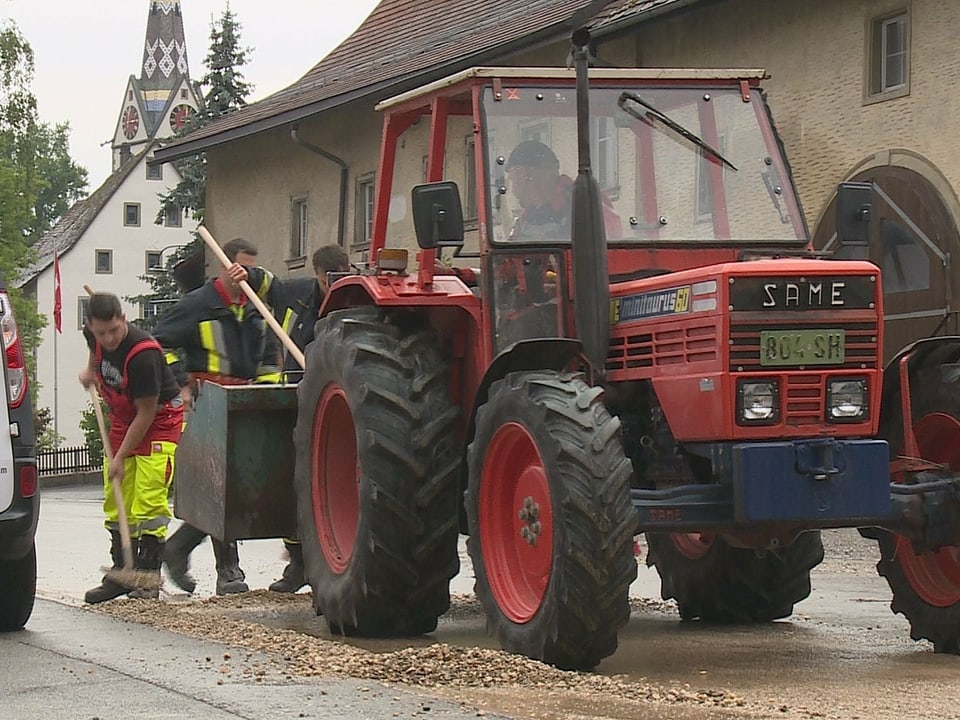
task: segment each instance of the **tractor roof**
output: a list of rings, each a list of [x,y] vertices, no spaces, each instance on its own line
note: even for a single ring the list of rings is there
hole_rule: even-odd
[[[573,85],[576,80],[575,69],[551,67],[501,67],[491,66],[470,68],[385,100],[376,105],[377,110],[392,108],[458,85],[471,86],[478,80],[493,78],[518,82],[556,81],[561,80]],[[703,82],[733,84],[743,80],[756,82],[768,77],[764,69],[732,69],[728,68],[712,69],[690,68],[590,68],[590,80],[655,81],[671,81],[697,83]]]

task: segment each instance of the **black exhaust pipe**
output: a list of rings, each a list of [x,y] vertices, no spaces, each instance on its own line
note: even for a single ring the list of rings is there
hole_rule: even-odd
[[[578,174],[572,189],[572,220],[571,225],[575,316],[578,334],[595,377],[604,376],[609,343],[610,308],[607,251],[599,186],[591,172],[589,121],[589,87],[588,78],[590,33],[585,29],[578,29],[573,33],[574,54],[577,82],[578,157]]]

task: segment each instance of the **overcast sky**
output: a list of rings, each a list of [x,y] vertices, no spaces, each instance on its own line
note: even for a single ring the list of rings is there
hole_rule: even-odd
[[[139,76],[150,0],[0,0],[0,16],[14,21],[35,51],[36,71],[33,87],[42,121],[52,123],[70,121],[70,156],[89,171],[89,191],[96,189],[110,173],[110,148],[100,144],[112,138],[129,75]],[[242,44],[253,49],[243,73],[255,88],[250,100],[257,100],[291,84],[357,28],[379,0],[230,0],[230,7],[242,26]],[[212,20],[220,18],[227,0],[181,0],[190,72],[194,81],[203,76]]]

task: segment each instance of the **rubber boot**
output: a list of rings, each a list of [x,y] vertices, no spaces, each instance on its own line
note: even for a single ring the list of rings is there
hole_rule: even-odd
[[[294,593],[307,584],[305,578],[301,543],[289,543],[285,541],[284,545],[289,555],[289,562],[282,574],[282,578],[271,584],[268,589],[273,592]]]
[[[86,591],[84,599],[87,604],[95,604],[119,597],[127,593],[128,589],[104,575],[99,586]],[[124,565],[122,543],[119,531],[111,529],[111,546],[110,551],[113,569],[122,569]]]
[[[236,542],[223,542],[211,538],[216,560],[217,577],[216,584],[216,594],[221,595],[241,593],[250,591],[248,585],[244,582],[245,576],[239,565],[239,558]]]
[[[138,588],[131,590],[128,594],[129,598],[142,599],[159,599],[160,572],[165,542],[161,539],[151,535],[144,535],[140,537],[139,549],[135,565],[138,571],[154,575],[154,587],[148,588]]]
[[[206,538],[206,533],[184,522],[166,541],[162,559],[172,582],[187,593],[193,593],[196,587],[196,581],[189,573],[189,554]]]

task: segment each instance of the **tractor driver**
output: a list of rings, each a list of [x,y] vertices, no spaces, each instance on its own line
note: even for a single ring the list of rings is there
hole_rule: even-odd
[[[521,210],[509,234],[510,240],[555,240],[569,241],[571,236],[572,196],[573,183],[570,177],[559,172],[559,161],[555,153],[544,143],[534,140],[527,140],[519,143],[509,155],[506,165],[509,181]],[[606,196],[602,196],[604,225],[607,237],[618,238],[622,236],[622,224]]]

